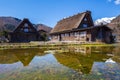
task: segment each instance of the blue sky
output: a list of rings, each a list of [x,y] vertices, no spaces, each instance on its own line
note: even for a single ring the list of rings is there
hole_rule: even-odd
[[[29,18],[31,22],[36,24],[38,23],[42,23],[47,25],[53,27],[55,26],[57,22],[65,17],[68,17],[78,13],[83,12],[87,10],[88,10],[92,11],[92,15],[94,22],[97,19],[107,17],[112,17],[120,15],[120,0],[0,0],[0,16],[9,16],[16,17],[21,19],[25,18]]]

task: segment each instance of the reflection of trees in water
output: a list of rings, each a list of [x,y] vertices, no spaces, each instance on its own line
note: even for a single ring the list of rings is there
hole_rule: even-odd
[[[19,61],[23,63],[24,66],[30,65],[29,64],[34,57],[35,56],[40,56],[45,55],[44,50],[43,49],[39,49],[35,48],[37,49],[17,49],[11,50],[13,49],[9,50],[1,50],[0,53],[0,63],[5,64],[11,64]]]

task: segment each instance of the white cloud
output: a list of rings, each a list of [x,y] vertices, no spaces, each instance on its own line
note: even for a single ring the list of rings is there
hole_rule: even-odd
[[[117,5],[119,5],[120,4],[120,0],[114,0],[114,3]],[[113,0],[107,0],[108,2],[112,2]]]
[[[111,17],[111,18],[106,17],[104,18],[98,19],[93,23],[96,25],[107,24],[111,22],[115,17]]]
[[[115,3],[117,5],[119,5],[120,4],[120,0],[115,0],[114,4]]]

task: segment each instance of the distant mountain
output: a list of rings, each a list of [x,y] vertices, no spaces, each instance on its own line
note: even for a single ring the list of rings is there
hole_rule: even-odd
[[[21,20],[17,18],[11,17],[0,17],[0,31],[6,30],[9,31],[13,31],[20,22]]]
[[[22,20],[14,17],[0,17],[0,32],[5,30],[6,31],[12,31],[18,26],[21,21]],[[33,27],[34,25],[36,29],[39,30],[44,30],[49,33],[50,32],[52,28],[47,26],[43,24],[33,24]]]
[[[38,24],[36,25],[37,31],[42,30],[47,31],[45,32],[51,33],[49,32],[53,29],[52,28],[43,24]]]
[[[112,22],[107,25],[113,30],[113,33],[116,37],[116,41],[119,42],[120,42],[120,15],[118,16],[114,19],[111,21]]]
[[[120,15],[118,16],[114,19],[111,21],[112,22],[107,25],[112,29],[114,29],[119,30],[116,28],[119,28],[120,24]]]
[[[111,18],[106,17],[104,18],[98,19],[93,23],[96,25],[107,24],[111,22],[115,17],[111,17]]]

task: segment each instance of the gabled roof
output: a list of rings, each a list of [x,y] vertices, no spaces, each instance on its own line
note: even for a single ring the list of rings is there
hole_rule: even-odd
[[[20,28],[24,26],[25,23],[27,23],[31,29],[35,32],[36,32],[38,31],[34,28],[32,23],[26,18],[24,18],[17,27],[13,32],[17,32]]]
[[[51,33],[62,32],[63,31],[72,30],[78,28],[78,27],[84,18],[86,14],[90,13],[90,11],[85,11],[87,12],[80,13],[76,15],[70,17],[62,20],[58,22],[56,26],[52,29]]]

